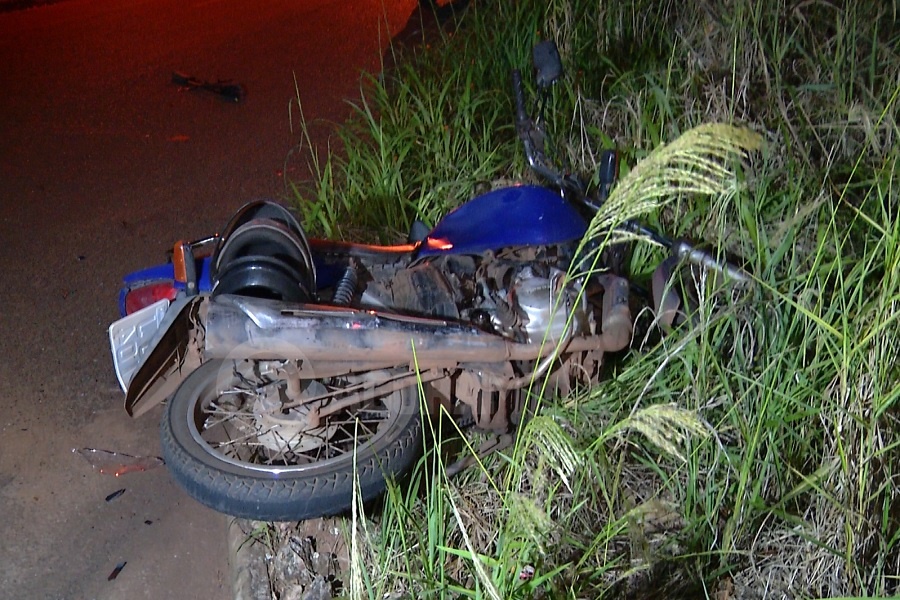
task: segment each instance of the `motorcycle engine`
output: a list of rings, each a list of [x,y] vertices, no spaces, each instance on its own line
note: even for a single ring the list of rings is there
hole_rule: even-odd
[[[576,334],[591,334],[596,330],[592,308],[575,283],[566,280],[567,258],[559,249],[542,247],[510,249],[497,253],[487,252],[479,256],[462,255],[448,256],[380,274],[373,273],[362,296],[362,305],[373,308],[392,307],[414,315],[467,321],[482,329],[519,342],[535,342],[559,340],[570,325]]]
[[[518,272],[510,294],[513,304],[522,318],[522,325],[528,342],[538,342],[542,340],[557,340],[562,338],[568,326],[570,315],[576,333],[590,333],[592,312],[587,310],[584,295],[579,299],[578,290],[570,286],[566,287],[566,273],[556,268],[551,269],[548,277],[540,277],[535,275],[532,267],[526,266]]]
[[[483,255],[469,287],[473,290],[468,304],[471,308],[461,311],[461,316],[483,328],[521,342],[540,342],[560,339],[570,325],[576,334],[589,334],[595,330],[593,313],[586,299],[573,282],[567,282],[564,261],[544,250],[523,249],[509,251],[496,256],[490,253]],[[464,290],[468,287],[463,285],[459,288]]]

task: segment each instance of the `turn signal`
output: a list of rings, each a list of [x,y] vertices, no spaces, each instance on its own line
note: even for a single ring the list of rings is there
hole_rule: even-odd
[[[187,283],[186,253],[186,248],[187,244],[183,241],[179,241],[175,243],[173,250],[172,260],[174,268],[174,276],[175,280],[181,283]]]
[[[192,244],[183,241],[179,241],[174,245],[172,258],[175,281],[184,284],[184,288],[188,296],[195,296],[198,292],[197,271]]]

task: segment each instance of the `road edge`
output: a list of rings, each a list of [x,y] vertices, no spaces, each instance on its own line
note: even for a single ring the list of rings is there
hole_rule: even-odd
[[[259,529],[249,520],[229,516],[227,530],[228,561],[230,569],[233,594],[235,600],[272,600],[271,591],[272,587],[267,566],[267,559],[264,544],[254,536],[254,530]]]

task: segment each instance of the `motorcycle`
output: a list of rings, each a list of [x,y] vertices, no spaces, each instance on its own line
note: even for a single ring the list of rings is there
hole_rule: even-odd
[[[176,481],[197,501],[229,515],[268,521],[300,520],[342,512],[351,506],[355,490],[366,501],[383,492],[387,479],[405,474],[421,454],[423,421],[446,410],[462,423],[505,434],[525,418],[539,394],[566,393],[574,385],[598,382],[605,355],[626,349],[633,337],[632,292],[617,252],[604,254],[604,269],[579,269],[577,251],[591,216],[610,191],[617,175],[617,154],[605,152],[593,194],[582,181],[554,169],[543,153],[545,99],[562,73],[560,57],[551,41],[535,46],[533,55],[540,109],[534,119],[526,111],[521,74],[512,72],[517,128],[530,168],[549,182],[547,186],[521,185],[483,193],[448,214],[429,232],[415,226],[408,245],[376,246],[308,238],[292,213],[277,203],[257,200],[242,207],[219,234],[203,240],[175,243],[170,262],[126,275],[120,297],[121,318],[109,330],[115,371],[125,395],[125,411],[136,417],[165,401],[161,438],[164,459]],[[674,242],[634,222],[623,227],[651,236],[679,256],[741,278],[741,270],[685,243]],[[653,277],[658,311],[678,311],[662,277]]]

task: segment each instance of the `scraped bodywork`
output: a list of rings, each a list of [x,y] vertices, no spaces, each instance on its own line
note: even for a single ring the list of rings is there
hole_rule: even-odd
[[[186,376],[201,365],[202,359],[203,331],[201,310],[205,308],[203,297],[196,297],[186,302],[154,348],[148,355],[129,382],[125,400],[125,408],[130,416],[139,416],[163,401],[174,392]]]

